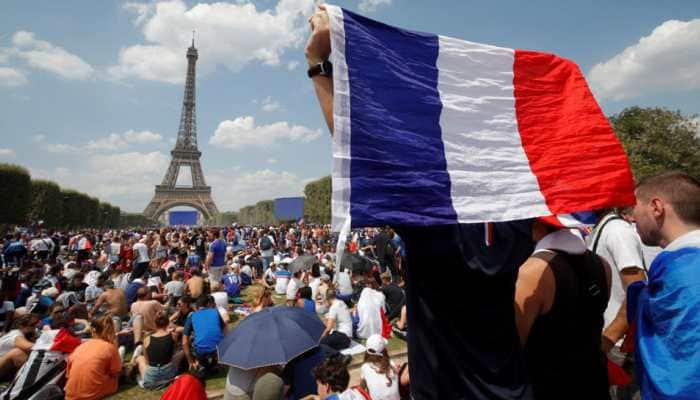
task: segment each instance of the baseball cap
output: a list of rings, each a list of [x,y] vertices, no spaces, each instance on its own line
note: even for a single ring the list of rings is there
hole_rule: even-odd
[[[380,355],[384,352],[387,342],[387,340],[378,334],[372,334],[367,340],[365,345],[366,347],[366,352],[373,355]]]

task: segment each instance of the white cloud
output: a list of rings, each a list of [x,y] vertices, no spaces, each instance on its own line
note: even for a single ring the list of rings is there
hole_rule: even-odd
[[[296,69],[299,65],[299,62],[297,61],[290,61],[287,65],[287,69],[290,71],[292,71]]]
[[[160,134],[149,131],[148,130],[140,131],[129,130],[121,134],[114,133],[110,134],[106,137],[95,140],[90,140],[86,146],[86,149],[91,150],[99,150],[112,151],[126,148],[131,144],[137,143],[138,144],[158,142],[162,140],[162,136]]]
[[[33,176],[54,180],[62,186],[73,188],[117,205],[129,211],[141,212],[146,206],[153,194],[154,186],[160,182],[169,164],[169,157],[161,152],[142,153],[138,152],[128,152],[115,154],[93,154],[80,161],[82,165],[68,168],[64,167],[47,170],[32,170]]]
[[[262,107],[261,107],[263,111],[270,112],[279,110],[281,107],[280,103],[272,98],[272,97],[269,96],[262,100]]]
[[[10,160],[15,158],[16,154],[14,150],[7,148],[0,148],[0,160]]]
[[[388,6],[392,4],[392,0],[361,0],[358,7],[359,7],[360,11],[367,12],[371,12],[376,11],[378,7],[383,6]]]
[[[0,67],[0,86],[10,87],[14,87],[23,85],[27,83],[27,79],[25,74],[20,70],[15,68],[7,67]]]
[[[126,4],[124,8],[137,14],[136,21],[141,24],[145,42],[121,49],[117,64],[108,69],[109,74],[115,79],[125,79],[131,77],[175,83],[184,81],[186,64],[185,51],[191,40],[191,30],[196,30],[196,43],[201,56],[197,67],[205,73],[221,65],[234,73],[250,62],[258,62],[268,65],[280,65],[280,57],[286,50],[299,47],[307,33],[306,17],[314,10],[314,0],[280,0],[274,8],[269,10],[259,10],[251,2],[198,4],[190,8],[181,0],[156,2],[152,11],[147,9],[147,5]]]
[[[123,7],[126,10],[136,15],[133,21],[134,25],[141,25],[153,13],[155,6],[153,3],[146,3],[126,2]]]
[[[321,130],[313,130],[305,126],[295,125],[290,126],[288,122],[284,121],[265,125],[256,125],[254,117],[250,116],[245,116],[231,120],[227,120],[220,122],[214,134],[210,139],[210,144],[221,146],[234,149],[249,146],[268,146],[279,141],[309,142],[318,139],[321,135]]]
[[[244,206],[254,204],[259,201],[291,196],[302,196],[305,183],[309,179],[302,179],[294,173],[283,171],[279,173],[265,168],[264,170],[232,175],[222,171],[207,177],[207,183],[212,186],[214,200],[221,211],[236,211]]]
[[[14,46],[12,53],[19,58],[27,62],[30,67],[54,73],[64,78],[69,79],[85,80],[91,77],[94,73],[93,67],[74,54],[68,52],[62,48],[54,45],[46,41],[36,39],[32,32],[24,31],[17,31],[12,38],[12,42]]]
[[[594,65],[589,74],[589,79],[596,96],[618,100],[637,97],[650,92],[677,90],[691,90],[700,88],[700,38],[700,18],[686,21],[669,20],[656,27],[649,36],[642,37],[638,43],[627,48],[607,61]]]
[[[47,144],[46,148],[48,152],[58,154],[76,153],[80,151],[80,148],[76,146],[68,144],[62,144]]]

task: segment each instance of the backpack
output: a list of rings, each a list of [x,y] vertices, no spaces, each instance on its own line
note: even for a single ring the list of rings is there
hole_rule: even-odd
[[[260,241],[260,246],[261,250],[269,250],[273,247],[272,242],[268,236],[263,236]]]

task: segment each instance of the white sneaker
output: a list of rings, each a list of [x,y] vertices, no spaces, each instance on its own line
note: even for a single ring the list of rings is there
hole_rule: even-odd
[[[118,351],[118,355],[119,353],[120,360],[122,364],[124,363],[125,351],[125,347],[123,346],[119,346]]]
[[[137,357],[143,354],[143,350],[144,350],[142,343],[135,348],[135,349],[133,353],[131,362],[134,363]]]

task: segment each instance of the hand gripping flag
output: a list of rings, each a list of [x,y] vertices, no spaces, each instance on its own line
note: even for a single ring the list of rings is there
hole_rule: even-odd
[[[514,220],[634,204],[633,181],[626,156],[610,125],[593,97],[579,68],[572,62],[552,54],[491,46],[448,37],[402,30],[332,6],[328,6],[331,30],[331,60],[334,66],[333,228],[390,225],[419,226]]]

